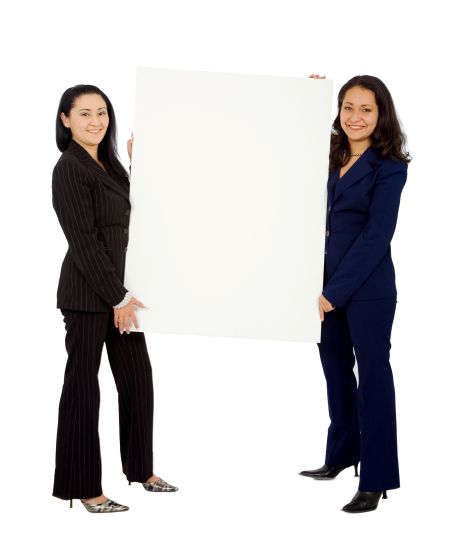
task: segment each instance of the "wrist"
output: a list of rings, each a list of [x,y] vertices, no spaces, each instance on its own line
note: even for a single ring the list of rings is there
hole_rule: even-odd
[[[132,293],[129,290],[125,295],[122,301],[118,304],[112,307],[115,309],[120,309],[124,307],[129,304],[133,297]]]

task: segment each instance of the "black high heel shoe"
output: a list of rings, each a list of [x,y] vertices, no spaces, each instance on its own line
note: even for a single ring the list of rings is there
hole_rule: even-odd
[[[348,467],[337,468],[333,467],[328,467],[325,463],[321,468],[313,470],[306,470],[299,472],[300,475],[322,480],[329,480],[334,479],[337,475]],[[355,477],[359,477],[358,470],[358,463],[354,464],[355,473]]]
[[[351,513],[358,513],[372,511],[377,509],[380,498],[387,499],[387,494],[385,489],[383,492],[364,492],[358,490],[351,502],[345,505],[342,509],[343,511]]]

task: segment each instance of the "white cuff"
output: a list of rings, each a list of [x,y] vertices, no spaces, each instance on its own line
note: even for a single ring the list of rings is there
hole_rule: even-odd
[[[117,309],[125,307],[131,300],[133,296],[131,292],[128,291],[121,302],[113,307],[113,308]]]

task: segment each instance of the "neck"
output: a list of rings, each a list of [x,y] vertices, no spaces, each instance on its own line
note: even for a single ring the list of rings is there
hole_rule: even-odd
[[[356,141],[348,140],[351,155],[357,154],[361,154],[369,148],[371,144],[371,142],[369,139],[361,141]]]
[[[80,142],[75,139],[72,139],[76,142],[84,149],[89,153],[94,160],[98,162],[98,145],[87,145]]]

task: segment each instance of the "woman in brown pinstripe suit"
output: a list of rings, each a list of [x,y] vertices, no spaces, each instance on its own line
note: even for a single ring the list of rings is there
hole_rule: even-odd
[[[105,344],[119,399],[120,447],[123,471],[129,481],[141,482],[147,491],[177,491],[175,487],[153,474],[152,430],[153,426],[153,396],[152,371],[143,332],[130,332],[132,324],[138,328],[135,309],[144,306],[123,285],[130,211],[128,175],[118,159],[114,110],[107,96],[99,89],[91,85],[78,85],[65,91],[60,101],[56,122],[56,142],[62,154],[53,171],[52,191],[53,205],[68,242],[68,250],[62,265],[57,295],[57,307],[61,309],[66,327],[66,347],[68,356],[59,410],[53,495],[62,499],[79,498],[89,512],[115,512],[129,509],[103,496],[101,481],[101,463],[98,424],[100,394],[97,377],[103,348]]]

